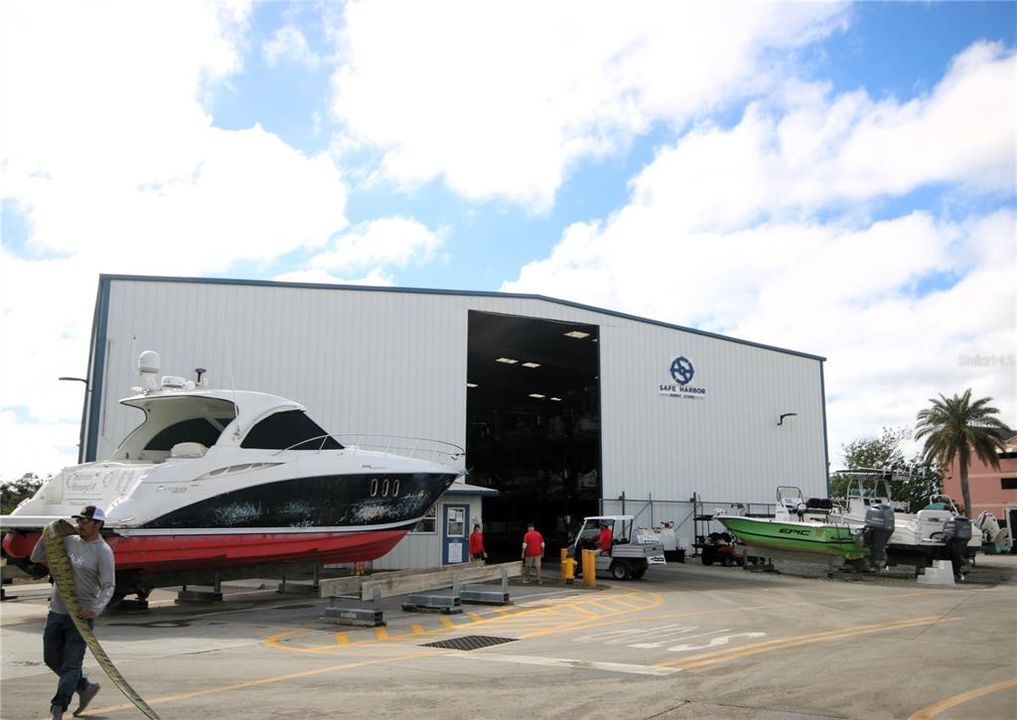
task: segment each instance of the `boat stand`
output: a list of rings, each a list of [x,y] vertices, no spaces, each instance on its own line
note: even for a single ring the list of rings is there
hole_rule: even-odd
[[[210,590],[205,589],[188,589],[189,586],[184,585],[180,591],[178,591],[175,604],[179,605],[189,603],[214,602],[224,602],[222,590],[221,577],[219,573],[215,573],[214,582]],[[209,586],[197,586],[200,588],[205,588]]]
[[[859,579],[854,568],[850,567],[845,570],[844,564],[839,557],[825,554],[782,551],[769,549],[761,550],[755,552],[760,552],[758,564],[745,563],[742,569],[753,572],[770,572],[779,574],[783,572],[773,564],[775,560],[799,563],[814,567],[818,570],[825,566],[825,573],[828,578]],[[847,578],[846,573],[855,572],[855,577]]]
[[[458,578],[453,578],[452,591],[451,595],[439,594],[412,594],[408,596],[407,602],[402,605],[403,610],[414,612],[439,612],[443,614],[457,614],[463,612],[459,581]]]
[[[337,624],[361,627],[378,627],[386,625],[381,607],[381,588],[375,587],[373,591],[373,598],[368,607],[360,606],[340,606],[340,602],[350,602],[359,603],[363,602],[359,595],[335,595],[329,596],[329,604],[324,613],[324,618]]]
[[[508,573],[503,569],[501,576],[501,585],[500,590],[496,591],[492,590],[466,589],[461,591],[460,596],[463,603],[483,604],[494,605],[512,605],[508,588]]]
[[[319,595],[320,591],[320,565],[316,564],[313,570],[313,575],[311,581],[287,581],[286,576],[283,575],[280,582],[277,587],[277,592],[283,594],[287,593],[300,594],[308,594]]]

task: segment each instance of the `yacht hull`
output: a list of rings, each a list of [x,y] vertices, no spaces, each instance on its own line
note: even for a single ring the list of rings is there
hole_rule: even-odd
[[[275,562],[293,562],[342,563],[374,560],[386,554],[405,536],[411,525],[398,529],[373,530],[352,528],[345,531],[328,531],[314,530],[295,532],[268,530],[262,532],[197,530],[184,534],[147,534],[143,531],[113,535],[106,538],[114,553],[117,572],[134,572],[149,575],[219,568],[226,569]],[[27,557],[39,536],[39,532],[10,532],[4,539],[4,552],[11,557]]]

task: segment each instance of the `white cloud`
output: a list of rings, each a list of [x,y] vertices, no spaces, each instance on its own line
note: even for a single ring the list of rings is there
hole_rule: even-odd
[[[842,25],[846,13],[843,6],[819,3],[749,4],[648,2],[623,6],[613,2],[509,3],[499,4],[452,0],[426,3],[381,2],[348,4],[343,30],[335,39],[342,62],[334,77],[333,113],[356,143],[384,150],[383,174],[399,183],[417,183],[440,177],[457,193],[472,199],[500,196],[540,211],[549,207],[569,167],[581,158],[616,152],[657,121],[679,126],[727,102],[771,86],[787,75],[769,49],[802,47]]]
[[[0,451],[4,456],[4,471],[0,476],[0,483],[16,479],[27,473],[35,473],[44,477],[66,465],[76,463],[80,426],[78,421],[49,421],[32,425],[33,432],[25,432],[23,422],[12,412],[0,409]],[[77,408],[80,413],[80,383],[73,383],[78,387]]]
[[[310,267],[335,271],[344,271],[375,265],[388,265],[405,266],[412,260],[420,264],[428,262],[441,244],[441,238],[419,222],[408,218],[394,217],[374,220],[357,226],[336,239],[331,249],[312,258],[309,263]]]
[[[283,273],[271,279],[282,282],[293,282],[319,284],[361,285],[372,286],[393,286],[394,282],[390,275],[380,268],[372,268],[366,275],[356,278],[345,278],[337,276],[322,268],[298,270]]]
[[[1008,422],[1017,422],[1015,368],[1002,362],[990,367],[965,364],[963,356],[1013,357],[1017,339],[1014,272],[1017,267],[1017,217],[1010,203],[1017,160],[1014,149],[1014,55],[995,46],[977,45],[957,57],[945,79],[926,97],[902,103],[889,99],[875,103],[859,92],[828,99],[826,91],[797,87],[793,103],[753,104],[738,125],[727,130],[707,126],[690,131],[633,179],[631,202],[605,221],[573,224],[547,258],[530,263],[502,290],[548,294],[828,357],[826,378],[832,461],[839,461],[840,444],[888,425],[909,424],[928,398],[972,388],[975,394],[993,396]],[[950,216],[938,217],[935,210],[912,210],[876,222],[855,210],[860,199],[875,209],[883,202],[935,183],[951,187]],[[992,189],[1000,209],[980,209],[993,195],[979,197],[978,210],[966,209],[965,193],[974,188]]]
[[[81,410],[57,375],[84,375],[92,313],[90,305],[100,273],[195,275],[226,270],[239,260],[261,267],[296,250],[320,248],[345,227],[346,187],[330,156],[308,156],[261,127],[230,131],[216,128],[206,108],[207,98],[243,68],[238,45],[247,29],[250,3],[175,2],[162,4],[125,2],[49,5],[37,3],[0,3],[0,182],[0,197],[25,217],[27,238],[4,238],[0,261],[0,335],[14,352],[3,353],[0,410],[28,414],[21,425],[36,430],[77,416]],[[62,438],[52,443],[53,453],[26,454],[37,450],[27,429],[0,454],[0,478],[30,470],[45,472],[74,459]]]
[[[269,66],[274,67],[284,59],[288,59],[305,66],[316,68],[321,65],[322,59],[311,50],[306,38],[299,28],[292,25],[288,25],[276,30],[270,39],[263,44],[263,51]]]
[[[673,147],[665,150],[633,182],[634,206],[653,209],[657,218],[666,217],[671,224],[694,228],[735,229],[768,218],[786,218],[825,207],[876,200],[940,183],[956,184],[963,189],[1008,194],[1014,193],[1014,129],[1017,125],[1017,55],[994,45],[977,44],[958,56],[948,74],[929,96],[902,103],[892,98],[876,102],[860,91],[829,98],[823,88],[798,86],[793,94],[751,103],[739,124],[731,130],[705,125],[692,130]]]

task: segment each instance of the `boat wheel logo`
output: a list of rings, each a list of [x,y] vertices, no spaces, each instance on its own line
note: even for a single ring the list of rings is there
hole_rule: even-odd
[[[671,365],[670,370],[672,378],[680,385],[684,386],[692,380],[695,371],[691,361],[683,355],[674,359]]]

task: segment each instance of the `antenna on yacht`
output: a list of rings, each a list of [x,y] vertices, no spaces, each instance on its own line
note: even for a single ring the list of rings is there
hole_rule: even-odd
[[[159,389],[159,383],[157,379],[160,369],[160,357],[158,353],[154,351],[143,351],[138,358],[137,370],[142,379],[143,384],[141,391],[145,394]]]
[[[205,384],[203,380],[203,375],[208,371],[204,368],[195,368],[196,377],[195,386],[199,388],[204,388]]]

